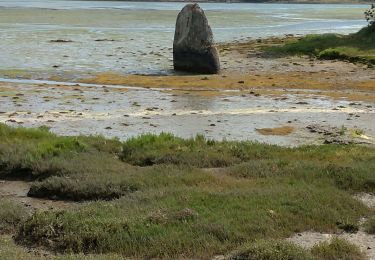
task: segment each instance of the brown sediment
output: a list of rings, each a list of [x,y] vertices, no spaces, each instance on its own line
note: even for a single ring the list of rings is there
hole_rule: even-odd
[[[1,86],[0,87],[0,93],[2,93],[10,91],[14,91],[11,87]]]
[[[83,79],[79,81],[84,83],[99,84],[122,85],[128,86],[160,88],[181,89],[189,90],[190,89],[204,89],[208,90],[221,89],[229,89],[243,90],[257,88],[269,88],[304,89],[327,90],[333,89],[338,90],[345,90],[349,89],[375,91],[375,80],[356,80],[351,82],[332,80],[324,80],[327,78],[332,78],[337,79],[337,74],[329,72],[315,73],[314,74],[301,72],[288,72],[284,73],[265,73],[254,75],[232,73],[234,74],[215,75],[203,80],[202,75],[196,76],[156,76],[134,75],[121,75],[113,73],[101,73],[91,78]]]
[[[270,128],[266,128],[256,129],[256,131],[263,135],[274,135],[285,136],[291,134],[294,130],[294,128],[290,126],[281,126],[283,127]]]
[[[196,90],[198,91],[190,90],[178,90],[174,89],[170,90],[166,89],[168,90],[162,90],[162,92],[166,93],[170,93],[176,95],[187,95],[205,97],[215,97],[227,95],[234,95],[238,94],[238,91],[231,91],[225,92],[214,90]]]

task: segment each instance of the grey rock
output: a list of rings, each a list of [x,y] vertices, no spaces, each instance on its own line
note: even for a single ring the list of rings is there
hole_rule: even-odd
[[[184,71],[200,73],[215,74],[219,72],[220,68],[219,56],[213,42],[213,34],[203,10],[202,10],[198,4],[188,4],[182,9],[177,18],[176,25],[173,47],[173,53],[174,69]]]

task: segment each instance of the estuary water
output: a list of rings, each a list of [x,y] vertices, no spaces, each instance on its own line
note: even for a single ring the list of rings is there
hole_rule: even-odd
[[[88,74],[102,72],[131,73],[168,73],[172,65],[172,46],[176,16],[185,3],[155,3],[112,1],[19,0],[0,0],[0,76],[28,72],[35,77],[46,78],[50,75],[67,74]],[[356,31],[366,24],[363,18],[363,12],[368,6],[362,5],[293,4],[208,3],[200,5],[205,11],[214,32],[216,42],[223,42],[288,34],[302,34],[332,32],[348,34]]]

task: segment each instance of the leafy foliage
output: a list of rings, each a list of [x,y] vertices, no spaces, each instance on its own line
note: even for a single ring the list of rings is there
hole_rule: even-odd
[[[370,28],[375,29],[375,4],[372,4],[370,8],[371,9],[366,10],[364,14],[365,14],[365,18],[368,23],[369,23],[369,27],[372,27]]]

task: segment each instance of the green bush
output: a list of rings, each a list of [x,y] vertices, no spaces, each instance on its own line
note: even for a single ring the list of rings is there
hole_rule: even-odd
[[[340,52],[333,48],[329,48],[319,52],[318,57],[318,58],[330,60],[339,59],[348,59],[348,56],[345,55],[340,53]]]

